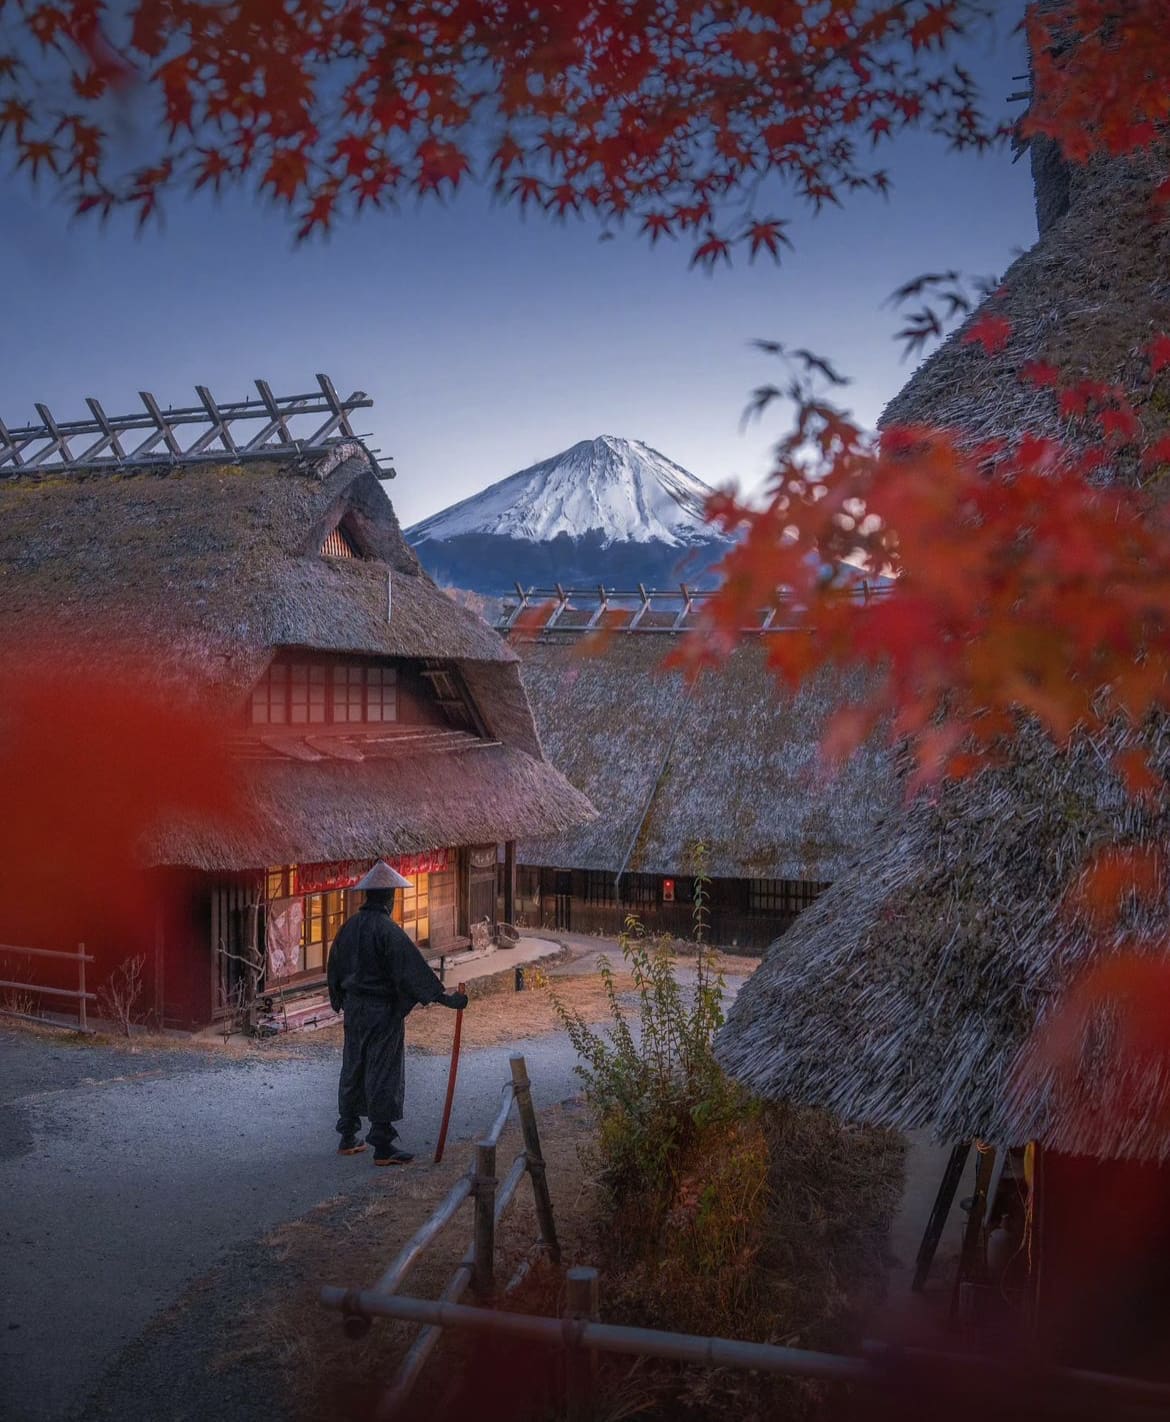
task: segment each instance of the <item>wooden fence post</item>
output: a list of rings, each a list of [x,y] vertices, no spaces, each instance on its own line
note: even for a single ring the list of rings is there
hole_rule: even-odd
[[[561,1257],[547,1180],[545,1163],[542,1157],[537,1122],[523,1055],[513,1055],[510,1059],[511,1074],[527,1159],[527,1168],[532,1181],[536,1210],[542,1242],[552,1262],[559,1263]]]
[[[86,948],[85,943],[81,941],[78,945],[79,996],[79,1027],[82,1032],[88,1031],[87,1017],[86,980]]]
[[[566,1422],[591,1422],[596,1410],[598,1374],[598,1356],[596,1350],[582,1347],[566,1327]],[[597,1269],[589,1267],[576,1267],[567,1271],[566,1321],[568,1325],[596,1322],[599,1316],[599,1275]]]
[[[474,1189],[475,1213],[474,1236],[473,1285],[476,1295],[482,1299],[488,1298],[494,1293],[494,1222],[496,1186],[496,1146],[482,1140],[476,1144],[476,1159]]]

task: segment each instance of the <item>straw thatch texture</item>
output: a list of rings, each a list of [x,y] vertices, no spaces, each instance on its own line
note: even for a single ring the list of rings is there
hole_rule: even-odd
[[[1079,966],[1111,946],[1065,920],[1059,907],[1072,878],[1094,850],[1114,841],[1165,844],[1170,823],[1165,807],[1144,811],[1124,795],[1107,767],[1116,741],[1077,744],[1065,755],[1027,728],[1007,765],[914,801],[885,836],[868,842],[854,867],[799,918],[737,999],[717,1045],[724,1066],[762,1095],[831,1108],[852,1120],[901,1128],[927,1127],[943,1142],[979,1136],[1012,1143],[1034,1137],[1058,1148],[1097,1156],[1170,1157],[1170,1085],[1156,1069],[1134,1093],[1129,1071],[1114,1058],[1106,1023],[1083,1043],[1081,1099],[1059,1100],[1045,1075],[1016,1076],[1020,1049]],[[1170,230],[1149,223],[1149,181],[1141,166],[1113,161],[1073,180],[1069,210],[1007,274],[1004,293],[985,304],[1013,322],[1007,349],[989,359],[954,336],[926,362],[888,409],[885,421],[946,425],[978,438],[1058,429],[1054,397],[1017,380],[1025,360],[1050,360],[1067,374],[1126,384],[1151,436],[1166,432],[1170,401],[1147,383],[1141,350],[1154,332],[1170,328]],[[1145,733],[1161,773],[1170,773],[1170,738],[1164,725]],[[1079,1108],[1086,1098],[1107,1106],[1090,1125]],[[1165,931],[1162,915],[1143,926]]]
[[[519,663],[459,661],[458,667],[468,692],[477,705],[490,735],[521,748],[537,759],[544,759],[544,754],[534,721],[533,712],[522,677],[522,669]]]
[[[151,846],[154,862],[191,865],[206,870],[230,870],[258,865],[396,856],[444,846],[484,843],[561,830],[593,815],[587,800],[568,787],[554,768],[512,746],[468,741],[460,749],[368,759],[357,767],[332,760],[303,764],[280,760],[241,763],[249,810],[248,823],[225,832],[222,827],[174,829]]]
[[[1108,160],[1073,172],[1069,210],[1051,225],[1040,240],[1012,264],[997,292],[923,364],[885,410],[881,424],[925,424],[957,430],[969,439],[1012,437],[1024,433],[1067,434],[1054,393],[1018,378],[1027,361],[1055,364],[1067,384],[1086,377],[1127,386],[1148,435],[1155,439],[1170,430],[1170,401],[1150,385],[1143,349],[1152,335],[1170,329],[1170,237],[1165,224],[1150,221],[1151,170],[1158,171],[1154,160]],[[990,310],[1007,318],[1013,329],[1003,349],[990,356],[963,338],[973,323]]]
[[[555,832],[593,816],[592,808],[543,758],[514,651],[472,611],[457,605],[434,585],[405,541],[372,459],[357,443],[287,466],[261,462],[238,466],[179,465],[163,470],[0,478],[0,655],[31,651],[76,662],[78,672],[112,646],[126,674],[147,676],[176,695],[209,697],[243,724],[244,700],[277,649],[290,648],[438,662],[462,679],[484,730],[480,747],[396,758],[366,745],[346,763],[289,762],[240,763],[263,832],[240,838],[223,828],[201,838],[172,836],[152,853],[156,861],[214,868],[378,855]],[[342,517],[361,558],[322,557],[322,542]]]
[[[762,1095],[830,1108],[849,1119],[904,1129],[930,1128],[939,1140],[1043,1138],[1060,1149],[1115,1155],[1170,1155],[1165,1129],[1169,1083],[1148,1082],[1137,1111],[1121,1108],[1122,1082],[1107,1068],[1107,1044],[1093,1043],[1096,1060],[1086,1083],[1092,1092],[1118,1091],[1108,1138],[1086,1139],[1078,1116],[1062,1114],[1048,1081],[1038,1077],[1012,1091],[1012,1066],[1031,1029],[1071,974],[1100,947],[1098,938],[1061,913],[1061,900],[1077,870],[1094,850],[1115,841],[1164,844],[1170,832],[1170,815],[1164,807],[1151,815],[1130,799],[1104,765],[1098,748],[1084,742],[1066,756],[1055,756],[1037,731],[1025,732],[1012,765],[942,789],[936,798],[917,801],[884,838],[870,842],[854,869],[827,889],[768,953],[749,990],[736,1000],[718,1044],[724,1066]],[[1170,736],[1163,732],[1158,761],[1170,771]],[[1166,930],[1166,916],[1125,924]]]
[[[241,698],[278,646],[408,657],[514,662],[514,653],[475,614],[454,604],[429,580],[402,536],[392,507],[365,453],[359,450],[321,479],[311,467],[179,465],[164,472],[5,478],[0,481],[0,638],[34,628],[47,640],[58,630],[77,642],[92,630],[131,654],[140,647],[157,674],[189,682],[194,669],[230,697]],[[369,557],[364,559],[321,558],[320,543],[344,510]],[[387,573],[392,579],[393,613],[387,618]]]
[[[712,876],[828,880],[841,871],[889,803],[893,782],[885,756],[867,747],[838,779],[828,780],[819,768],[817,746],[827,716],[843,691],[824,678],[790,697],[767,671],[762,643],[741,647],[720,671],[707,673],[689,690],[680,672],[661,669],[674,637],[636,633],[614,635],[591,656],[579,637],[518,643],[541,738],[549,758],[602,811],[599,821],[553,839],[523,841],[517,849],[520,862],[576,868],[668,874],[684,871],[695,843],[706,844]]]

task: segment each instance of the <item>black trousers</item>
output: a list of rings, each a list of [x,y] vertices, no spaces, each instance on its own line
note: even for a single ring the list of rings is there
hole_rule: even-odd
[[[363,1116],[372,1122],[367,1139],[374,1148],[387,1147],[398,1137],[393,1122],[402,1118],[405,1075],[404,1018],[390,1001],[349,993],[344,1004],[344,1046],[338,1093],[338,1120],[336,1129],[343,1137],[359,1134]]]

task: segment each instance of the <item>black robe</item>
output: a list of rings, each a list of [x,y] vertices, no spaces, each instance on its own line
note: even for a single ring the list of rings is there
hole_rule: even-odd
[[[364,1116],[377,1123],[390,1123],[402,1119],[405,1078],[404,1024],[407,1015],[417,1005],[433,1003],[445,994],[442,984],[407,934],[393,921],[386,905],[367,903],[344,924],[330,948],[327,973],[330,998],[334,1011],[344,1011],[344,1052],[339,1087],[339,1128]]]

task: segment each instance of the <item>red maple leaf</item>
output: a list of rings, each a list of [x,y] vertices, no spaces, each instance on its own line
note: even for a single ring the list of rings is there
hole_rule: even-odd
[[[1032,384],[1043,387],[1055,387],[1060,378],[1060,372],[1058,368],[1050,363],[1039,361],[1032,361],[1024,364],[1020,371],[1020,378]]]
[[[419,168],[416,182],[419,192],[440,191],[443,183],[450,183],[452,189],[456,188],[464,174],[470,169],[470,163],[465,153],[454,144],[440,139],[428,139],[419,144],[417,154]]]
[[[1146,350],[1150,363],[1151,373],[1156,376],[1170,364],[1170,335],[1160,333],[1147,344]]]
[[[1142,460],[1143,467],[1147,472],[1163,465],[1170,465],[1170,435],[1164,435],[1143,451]]]
[[[19,156],[17,166],[28,168],[34,180],[39,176],[42,166],[53,172],[57,172],[57,150],[52,142],[45,140],[30,140],[19,143]]]
[[[274,155],[262,179],[262,186],[271,186],[274,199],[291,204],[305,185],[308,177],[308,157],[302,148],[279,149]]]
[[[995,354],[1006,346],[1012,331],[1012,325],[1006,317],[996,314],[988,313],[976,321],[962,337],[965,344],[980,344],[987,355]]]
[[[1115,408],[1107,408],[1100,411],[1097,416],[1102,431],[1107,437],[1128,443],[1136,439],[1140,431],[1140,425],[1136,415],[1130,406],[1126,404]]]
[[[701,265],[706,266],[709,271],[713,269],[717,261],[721,258],[730,264],[730,244],[726,239],[719,237],[715,232],[709,232],[702,243],[695,250],[691,259],[690,266]]]
[[[346,175],[352,177],[363,173],[370,165],[372,146],[368,138],[358,134],[348,134],[336,142],[333,151],[333,162],[343,161]]]
[[[779,261],[779,247],[781,243],[791,249],[792,244],[785,231],[788,224],[782,220],[770,219],[751,222],[745,235],[750,242],[750,256],[753,261],[761,250],[766,250],[775,260]]]

